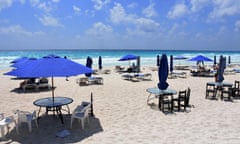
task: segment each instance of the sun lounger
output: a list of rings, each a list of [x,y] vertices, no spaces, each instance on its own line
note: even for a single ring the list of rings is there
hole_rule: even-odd
[[[88,77],[90,78],[86,77],[83,77],[78,79],[77,78],[76,83],[78,83],[80,86],[83,85],[98,84],[103,84],[103,78],[101,77]]]

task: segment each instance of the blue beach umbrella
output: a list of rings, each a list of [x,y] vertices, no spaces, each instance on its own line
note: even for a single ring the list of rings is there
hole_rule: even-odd
[[[228,64],[231,64],[231,56],[228,56]]]
[[[167,87],[170,85],[167,83],[168,72],[169,74],[168,66],[168,62],[166,54],[163,54],[161,58],[160,65],[158,71],[159,80],[158,87],[160,90],[164,90],[168,88]]]
[[[222,82],[224,79],[223,75],[225,67],[226,59],[226,57],[220,56],[219,65],[219,67],[217,71],[217,82]]]
[[[37,60],[37,58],[26,58],[25,60],[25,58],[21,60],[12,64],[11,67],[14,67],[16,68],[29,64],[27,63],[32,64],[30,63]]]
[[[80,64],[75,62],[68,59],[65,59],[58,56],[52,55],[50,55],[33,61],[31,61],[24,63],[20,66],[19,66],[15,69],[7,73],[4,74],[13,76],[30,78],[47,77],[51,77],[52,81],[52,86],[54,86],[53,79],[53,77],[60,77],[73,76],[81,74],[89,73],[93,72],[92,69],[86,67]],[[53,100],[54,102],[54,89],[52,89],[52,94]]]
[[[135,55],[130,54],[126,55],[120,58],[119,61],[125,61],[132,60],[136,60],[137,58],[137,56]]]
[[[197,55],[199,56],[194,57],[188,61],[204,61],[211,62],[212,60],[211,59],[207,57],[202,55]]]
[[[103,57],[99,56],[98,63],[99,70],[103,69],[102,68],[102,58]]]
[[[91,68],[92,68],[92,64],[93,62],[92,58],[88,56],[87,59],[86,63],[86,67]],[[91,77],[92,73],[91,71],[91,73],[88,73],[84,74],[88,77]]]
[[[170,59],[170,71],[172,74],[173,70],[173,56],[171,54]]]

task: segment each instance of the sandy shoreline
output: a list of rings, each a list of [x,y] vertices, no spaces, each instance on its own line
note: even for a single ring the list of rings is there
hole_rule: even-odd
[[[51,116],[44,116],[40,119],[39,128],[33,124],[33,130],[30,134],[25,124],[20,129],[20,134],[17,135],[15,129],[11,129],[6,141],[0,141],[0,143],[50,143],[86,143],[91,144],[102,143],[106,144],[119,143],[142,143],[146,144],[159,143],[227,143],[240,143],[239,133],[240,129],[239,120],[240,122],[240,99],[233,102],[210,100],[205,100],[205,88],[206,82],[213,81],[214,78],[193,77],[188,75],[186,79],[181,78],[173,79],[168,79],[169,87],[178,91],[190,87],[192,91],[189,103],[195,106],[195,108],[191,108],[186,112],[176,112],[167,115],[156,109],[158,103],[157,99],[151,100],[152,106],[146,104],[148,94],[145,89],[152,87],[156,87],[158,81],[157,72],[150,71],[149,67],[144,67],[143,72],[152,74],[152,81],[131,82],[121,79],[121,74],[114,72],[113,67],[111,74],[105,74],[97,75],[103,77],[104,81],[104,85],[98,85],[80,86],[76,83],[76,79],[83,76],[82,75],[70,77],[68,82],[63,78],[54,78],[56,88],[55,93],[56,96],[65,96],[70,97],[75,101],[68,106],[72,110],[83,101],[89,101],[91,92],[93,93],[94,101],[94,110],[95,118],[90,118],[90,124],[82,131],[80,124],[76,120],[71,130],[70,128],[70,117],[64,112],[64,124],[62,125],[59,119]],[[51,96],[51,91],[23,93],[16,92],[15,90],[18,86],[21,80],[11,80],[12,77],[3,75],[7,70],[1,70],[0,76],[1,90],[0,112],[4,113],[7,115],[13,115],[13,110],[17,109],[31,111],[39,109],[33,105],[33,101],[40,98]],[[236,80],[239,80],[240,73],[233,75],[225,75],[225,81],[232,83]],[[69,130],[71,134],[63,139],[55,136],[56,133],[65,129]]]

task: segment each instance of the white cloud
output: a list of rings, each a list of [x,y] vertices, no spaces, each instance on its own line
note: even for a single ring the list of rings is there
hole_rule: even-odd
[[[115,3],[115,5],[110,11],[110,18],[113,23],[118,24],[122,23],[125,24],[130,24],[135,25],[138,30],[145,32],[151,32],[158,31],[159,27],[159,23],[158,23],[151,19],[138,17],[139,16],[128,14],[125,11],[125,10],[121,4],[117,3]]]
[[[221,18],[225,16],[233,16],[239,14],[240,14],[240,1],[238,0],[214,0],[213,2],[214,6],[213,10],[210,14],[209,17],[213,19]]]
[[[148,7],[143,10],[143,14],[147,15],[145,16],[148,17],[152,17],[157,16],[157,13],[155,9],[154,8],[154,3],[151,3]]]
[[[81,11],[82,10],[78,7],[74,5],[73,6],[73,11],[77,14],[79,14]]]
[[[192,4],[191,10],[194,12],[196,12],[203,9],[204,8],[210,5],[211,1],[212,0],[191,0],[191,6]]]
[[[60,0],[52,0],[52,2],[56,3],[60,2]]]
[[[107,33],[111,33],[113,31],[111,26],[103,24],[102,22],[98,22],[94,24],[92,28],[87,31],[87,35],[88,34],[96,36],[101,36],[106,34]]]
[[[179,3],[181,4],[177,4],[171,9],[172,10],[168,12],[168,17],[171,18],[177,18],[185,16],[187,13],[188,15],[189,10],[188,12],[187,6],[183,3]]]
[[[110,0],[92,0],[93,3],[94,1],[94,8],[97,10],[101,10],[102,8],[103,7],[112,1]]]
[[[13,5],[13,0],[0,0],[0,11],[5,8],[11,7],[12,3]]]
[[[44,16],[40,18],[39,19],[44,26],[60,27],[63,27],[63,25],[58,21],[59,20],[51,16],[45,16],[47,15]]]
[[[6,34],[21,35],[28,36],[37,35],[41,35],[45,33],[41,32],[31,32],[27,31],[19,25],[10,25],[12,26],[4,27],[0,27],[0,34]]]
[[[30,4],[34,7],[36,7],[40,2],[40,0],[30,0]]]
[[[150,19],[142,18],[138,18],[136,21],[137,28],[142,31],[147,32],[155,32],[159,31],[159,28],[160,24]]]
[[[240,20],[239,20],[235,22],[235,30],[236,32],[240,32]]]
[[[136,3],[131,3],[127,5],[127,8],[135,8],[139,5]]]

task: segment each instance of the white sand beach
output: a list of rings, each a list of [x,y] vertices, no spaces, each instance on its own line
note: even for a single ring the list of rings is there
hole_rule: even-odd
[[[149,94],[145,89],[157,86],[158,80],[157,71],[152,71],[147,67],[143,67],[142,72],[152,74],[152,81],[147,81],[133,82],[121,79],[121,74],[115,72],[113,68],[110,74],[102,74],[98,75],[104,78],[104,85],[98,85],[80,86],[76,83],[76,79],[84,75],[81,75],[73,77],[69,77],[67,82],[64,78],[54,78],[55,92],[55,96],[64,96],[72,98],[74,101],[69,106],[71,111],[83,101],[90,101],[90,95],[93,94],[93,104],[95,117],[90,117],[90,123],[85,125],[85,129],[81,129],[81,124],[74,120],[73,129],[70,129],[70,116],[64,111],[64,124],[61,124],[60,118],[49,115],[44,115],[44,108],[41,112],[41,117],[39,121],[39,128],[33,123],[33,129],[31,133],[28,130],[27,125],[22,125],[19,130],[21,134],[17,134],[15,129],[12,124],[10,131],[6,136],[6,139],[0,141],[0,143],[42,144],[65,143],[92,144],[137,144],[152,144],[156,143],[183,144],[189,143],[200,144],[206,143],[217,144],[240,144],[240,138],[239,134],[240,130],[240,100],[234,100],[233,102],[217,100],[211,100],[205,99],[205,87],[207,82],[214,81],[214,77],[193,77],[189,75],[185,78],[168,79],[169,87],[178,91],[191,87],[190,104],[195,106],[187,109],[187,112],[179,112],[175,111],[169,114],[165,114],[157,108],[158,103],[158,99],[154,99],[150,101],[151,105],[147,105],[147,98]],[[33,101],[42,98],[51,96],[51,91],[31,92],[24,93],[20,91],[16,90],[21,80],[12,80],[10,76],[2,75],[9,70],[1,70],[0,77],[0,93],[0,113],[5,113],[5,116],[14,115],[12,111],[18,109],[28,111],[39,110],[37,106],[33,105]],[[234,80],[240,80],[240,74],[224,75],[226,82],[234,83]],[[64,130],[69,130],[70,134],[64,138],[56,137],[56,133]]]

